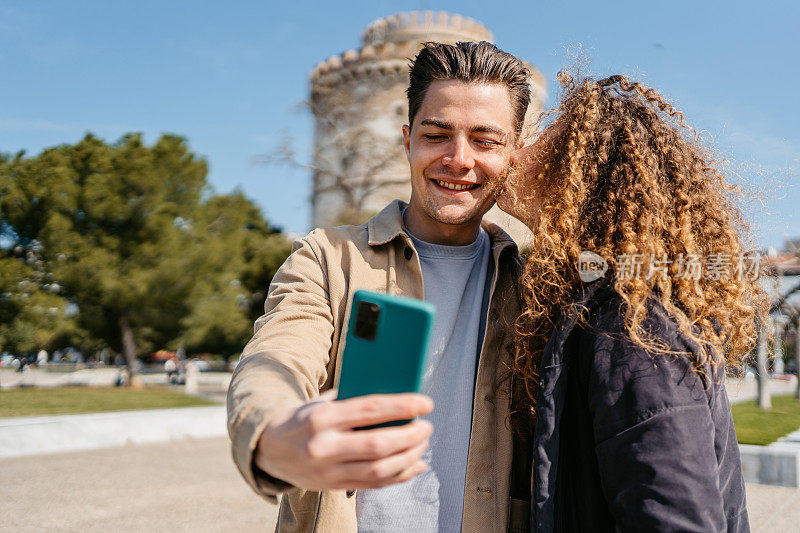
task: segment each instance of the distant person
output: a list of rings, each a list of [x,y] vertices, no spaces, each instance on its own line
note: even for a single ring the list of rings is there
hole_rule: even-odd
[[[126,386],[130,381],[130,369],[126,366],[119,369],[115,381],[115,386],[121,387],[122,386]]]
[[[683,117],[655,91],[619,76],[575,81],[562,73],[564,95],[551,123],[533,145],[515,154],[516,165],[497,204],[526,223],[537,237],[527,256],[522,280],[524,305],[518,324],[518,353],[513,371],[525,385],[527,407],[515,416],[517,432],[532,435],[533,486],[532,527],[536,531],[749,531],[739,450],[724,383],[726,365],[738,366],[753,344],[763,300],[753,268],[758,259],[745,253],[739,213],[725,195],[731,188],[683,124]]]
[[[164,365],[164,369],[166,374],[168,383],[174,383],[176,379],[177,375],[177,364],[173,358],[170,358],[165,361]]]
[[[274,276],[262,315],[233,375],[228,395],[228,419],[235,463],[254,490],[273,502],[283,493],[278,523],[279,531],[506,531],[511,510],[512,435],[505,422],[509,412],[510,326],[520,311],[514,284],[520,273],[517,247],[503,230],[481,219],[496,200],[490,182],[506,170],[510,155],[517,146],[529,100],[528,70],[518,59],[485,42],[450,45],[427,42],[412,63],[408,90],[409,122],[401,132],[410,167],[412,193],[409,204],[396,200],[363,225],[318,229],[294,243],[293,253]],[[339,401],[319,395],[332,387],[337,371],[348,304],[358,288],[425,299],[438,307],[424,385],[431,397],[416,394],[378,395]],[[358,427],[420,416],[424,418],[399,427],[354,431]]]
[[[185,392],[188,394],[197,394],[199,391],[199,370],[197,362],[194,360],[187,360],[184,365],[185,372],[184,377]]]

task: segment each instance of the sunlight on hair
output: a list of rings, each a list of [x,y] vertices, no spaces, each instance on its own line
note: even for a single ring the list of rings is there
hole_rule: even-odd
[[[741,185],[726,178],[730,163],[705,145],[713,136],[695,128],[679,110],[653,89],[619,74],[596,80],[579,75],[587,61],[581,47],[570,55],[579,64],[573,75],[564,70],[557,76],[563,90],[559,106],[549,113],[550,123],[525,156],[507,176],[501,202],[511,205],[536,236],[525,261],[523,280],[525,307],[517,323],[517,351],[514,370],[523,377],[529,405],[520,412],[532,412],[536,395],[539,358],[556,322],[562,314],[578,313],[583,321],[590,319],[583,310],[571,307],[582,286],[579,265],[588,265],[605,273],[605,279],[623,301],[623,319],[626,336],[655,357],[680,355],[650,334],[645,323],[654,302],[664,308],[693,347],[689,356],[697,372],[718,375],[717,368],[738,368],[756,340],[757,326],[766,313],[766,297],[755,276],[685,276],[685,258],[706,258],[718,271],[722,258],[742,258],[753,252],[751,232],[741,211],[746,196]],[[659,275],[620,276],[621,257],[665,258]]]

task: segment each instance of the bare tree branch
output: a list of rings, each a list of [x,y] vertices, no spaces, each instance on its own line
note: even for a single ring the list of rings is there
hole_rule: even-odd
[[[361,211],[365,202],[369,196],[382,189],[407,183],[407,179],[380,178],[380,172],[398,161],[401,153],[388,139],[377,137],[365,127],[355,129],[341,127],[341,120],[336,120],[336,116],[317,112],[312,102],[307,104],[323,122],[334,130],[333,134],[326,136],[331,142],[315,149],[312,155],[313,163],[307,163],[300,160],[296,152],[294,139],[287,134],[272,151],[252,157],[253,164],[284,165],[311,171],[314,175],[314,183],[313,194],[317,195],[334,191],[342,193],[345,198],[344,209]],[[335,154],[336,160],[331,162],[327,156],[330,152]],[[365,161],[370,163],[364,167]]]

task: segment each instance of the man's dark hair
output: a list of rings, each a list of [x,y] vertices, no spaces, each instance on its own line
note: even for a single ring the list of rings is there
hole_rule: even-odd
[[[409,126],[413,125],[413,121],[422,104],[429,85],[435,80],[456,80],[467,82],[498,83],[508,87],[514,110],[514,125],[516,134],[520,135],[530,98],[529,71],[521,60],[485,41],[478,42],[459,42],[453,45],[434,42],[423,43],[423,47],[411,64],[410,71],[410,82],[407,91],[409,106]]]

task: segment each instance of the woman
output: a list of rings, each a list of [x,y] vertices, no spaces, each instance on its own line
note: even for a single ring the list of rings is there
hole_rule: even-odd
[[[564,96],[552,122],[531,147],[521,150],[498,202],[501,208],[525,222],[536,236],[527,256],[522,283],[525,307],[517,323],[518,347],[514,373],[522,391],[513,421],[520,434],[532,431],[533,467],[532,526],[536,531],[670,530],[693,531],[747,531],[749,526],[737,443],[724,384],[725,368],[738,364],[754,342],[756,321],[763,311],[763,299],[752,272],[754,257],[744,254],[742,220],[728,196],[732,190],[697,143],[694,130],[684,125],[683,117],[658,94],[620,76],[576,82],[561,73]]]

